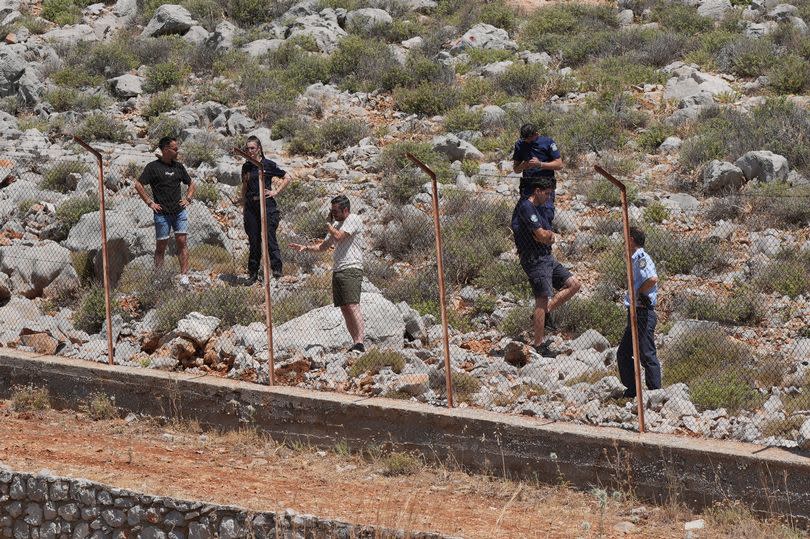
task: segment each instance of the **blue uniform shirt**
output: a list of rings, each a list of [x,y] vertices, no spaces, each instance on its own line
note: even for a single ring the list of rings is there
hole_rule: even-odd
[[[513,212],[511,226],[517,251],[520,256],[543,256],[551,254],[551,246],[538,243],[535,239],[533,233],[537,229],[542,228],[546,230],[551,230],[551,223],[542,207],[537,207],[525,197],[521,197],[516,206]]]
[[[643,248],[638,248],[631,257],[632,261],[633,274],[635,294],[637,303],[639,306],[639,288],[645,281],[653,277],[657,277],[655,264],[650,256],[645,252]],[[658,286],[656,283],[647,294],[650,298],[652,307],[657,304],[657,292]],[[629,307],[629,294],[625,294],[624,305]]]
[[[534,157],[538,158],[542,162],[549,162],[560,158],[561,155],[555,142],[549,137],[543,136],[539,136],[532,142],[527,142],[522,139],[515,142],[512,159],[514,161],[527,161]],[[523,171],[520,183],[520,187],[521,195],[524,195],[524,189],[528,187],[529,180],[539,177],[544,177],[555,178],[555,171],[547,169],[533,168]],[[551,195],[543,207],[548,209],[549,217],[549,221],[553,220],[554,214],[554,209],[555,193],[552,191]]]

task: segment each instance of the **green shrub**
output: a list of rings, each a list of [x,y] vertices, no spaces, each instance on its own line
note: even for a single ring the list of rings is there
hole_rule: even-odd
[[[554,321],[558,328],[572,333],[577,337],[589,329],[594,329],[604,336],[613,344],[617,344],[623,335],[626,324],[626,311],[614,302],[598,295],[587,298],[581,298],[575,297],[553,312]]]
[[[712,117],[704,119],[696,125],[695,138],[686,140],[681,150],[680,162],[688,169],[698,169],[712,159],[728,160],[733,161],[750,150],[768,150],[786,157],[793,168],[806,173],[810,167],[810,146],[794,143],[798,140],[804,140],[810,137],[810,112],[797,106],[786,98],[769,99],[763,104],[752,108],[749,114],[730,108],[723,108],[715,111]]]
[[[199,244],[189,249],[189,265],[192,270],[203,271],[208,271],[214,273],[236,273],[240,270],[235,261],[233,255],[224,248],[216,245]]]
[[[325,193],[322,187],[317,187],[305,181],[293,179],[279,196],[279,203],[284,207],[288,207],[292,208],[296,207],[303,202],[309,202],[318,197],[324,196]]]
[[[519,44],[539,52],[560,53],[564,62],[575,65],[582,62],[592,55],[600,54],[613,38],[618,25],[614,10],[606,5],[593,5],[567,3],[545,6],[535,10],[521,30]]]
[[[532,318],[534,309],[532,304],[521,304],[509,311],[503,320],[500,325],[500,329],[505,335],[515,339],[520,339],[527,333],[533,332],[533,325]]]
[[[294,293],[275,300],[273,304],[273,319],[274,323],[280,324],[303,315],[315,309],[331,304],[332,298],[329,283],[320,283],[312,284],[313,278],[309,278],[301,288],[297,289]]]
[[[211,32],[223,18],[224,14],[223,5],[219,2],[215,0],[184,0],[179,3],[189,11],[193,19],[197,20],[204,27]],[[257,22],[254,18],[251,22],[256,23]]]
[[[747,286],[739,285],[729,297],[719,300],[713,297],[693,295],[686,297],[680,310],[686,318],[713,321],[735,325],[755,325],[763,317],[762,298],[755,290]]]
[[[775,261],[762,268],[756,278],[757,286],[766,293],[776,293],[793,298],[810,292],[810,262],[807,258],[793,255],[786,255],[780,260]]]
[[[276,17],[285,12],[294,3],[289,0],[284,0],[273,2],[264,2],[260,0],[228,0],[227,5],[227,12],[229,17],[235,22],[241,26],[250,26],[272,21]]]
[[[664,124],[656,123],[643,130],[638,136],[636,140],[638,147],[648,153],[654,153],[662,143],[670,136],[674,135],[674,129]]]
[[[488,265],[482,269],[474,281],[475,286],[489,290],[501,295],[506,294],[510,294],[518,299],[528,299],[532,297],[531,288],[526,275],[518,261],[499,261]]]
[[[789,54],[778,58],[776,62],[771,68],[768,73],[769,85],[776,92],[780,94],[803,94],[810,86],[810,64],[807,59],[794,54]]]
[[[467,313],[462,313],[451,305],[446,305],[446,310],[447,322],[450,327],[463,333],[469,332],[475,329]],[[420,315],[431,315],[437,320],[441,320],[441,310],[437,292],[436,296],[430,300],[414,302],[411,307],[418,311]]]
[[[91,256],[91,252],[85,251],[72,251],[70,254],[71,264],[79,277],[82,284],[86,286],[91,285],[95,278],[95,270],[93,256]]]
[[[167,299],[172,300],[173,282],[174,272],[167,268],[158,270],[138,264],[130,264],[125,267],[116,288],[117,293],[137,298],[139,310],[145,312],[155,307],[161,302]]]
[[[192,167],[196,167],[204,163],[215,167],[221,154],[220,149],[216,146],[216,141],[213,137],[205,136],[198,136],[193,139],[183,143],[181,150],[183,162],[188,166]]]
[[[590,184],[587,189],[586,196],[589,201],[596,204],[602,204],[613,207],[621,206],[621,192],[610,181],[601,178]],[[632,204],[637,200],[638,194],[638,190],[634,183],[626,183],[626,191],[627,203]]]
[[[10,406],[13,411],[20,412],[42,411],[50,408],[50,396],[47,388],[40,388],[30,385],[16,385],[11,388],[10,402]]]
[[[194,197],[204,204],[209,207],[216,207],[220,197],[216,186],[214,183],[206,182],[199,182]]]
[[[644,218],[647,222],[659,224],[670,218],[670,210],[658,200],[651,203],[644,209],[643,214]]]
[[[426,258],[435,258],[433,224],[431,217],[426,213],[410,208],[411,211],[404,212],[400,208],[390,207],[384,215],[382,220],[385,227],[378,236],[374,236],[372,240],[375,247],[380,249],[386,254],[391,256],[396,260],[415,262]]]
[[[454,87],[446,84],[425,82],[414,88],[397,88],[394,92],[394,101],[397,109],[405,112],[431,116],[441,114],[457,105],[459,101],[459,91]]]
[[[393,350],[382,350],[374,348],[358,358],[351,366],[348,371],[348,375],[353,378],[357,377],[365,373],[377,374],[383,367],[390,367],[396,374],[400,374],[406,363],[404,356]]]
[[[750,380],[750,368],[751,354],[747,347],[728,337],[722,331],[714,329],[694,330],[683,336],[675,336],[671,342],[660,350],[665,385],[683,382],[690,386],[692,394],[692,401],[700,409],[724,407],[732,413],[756,401],[757,395]]]
[[[418,472],[421,468],[422,464],[419,458],[410,453],[394,452],[385,457],[383,462],[384,468],[383,475],[388,476],[412,475]]]
[[[470,110],[463,106],[459,106],[447,112],[444,122],[445,128],[448,132],[456,133],[462,131],[478,131],[482,130],[483,111],[479,110]]]
[[[378,88],[391,89],[390,82],[384,83],[385,78],[392,76],[391,71],[397,72],[400,68],[399,64],[386,44],[378,39],[368,39],[355,35],[350,35],[340,41],[337,48],[331,55],[329,61],[329,71],[334,79],[338,81],[342,88],[355,92],[360,91],[370,92]]]
[[[481,22],[506,30],[507,32],[511,32],[517,28],[518,22],[518,17],[516,12],[513,8],[502,1],[486,2],[481,8],[479,18]]]
[[[131,48],[130,39],[126,37],[119,37],[111,41],[94,43],[86,45],[87,50],[83,53],[81,49],[76,53],[81,55],[81,65],[91,73],[110,78],[124,74],[137,67],[140,63]]]
[[[659,273],[678,274],[686,274],[719,269],[725,262],[725,254],[718,246],[709,244],[696,235],[686,235],[680,234],[674,235],[664,228],[652,228],[647,231],[647,237],[645,249],[651,256],[655,262]]]
[[[180,131],[180,123],[175,118],[164,113],[162,113],[157,116],[150,118],[148,122],[148,137],[151,143],[156,145],[159,140],[165,136],[176,137]]]
[[[490,315],[497,309],[497,298],[490,294],[482,294],[475,299],[473,307],[475,314],[483,314]]]
[[[21,216],[25,216],[28,212],[34,205],[38,203],[37,199],[27,198],[29,199],[24,199],[18,203],[17,208],[17,213]]]
[[[624,55],[600,59],[583,67],[580,72],[579,78],[582,82],[582,89],[589,91],[620,91],[627,90],[632,86],[648,84],[659,84],[665,82],[665,75],[653,67],[640,63],[637,57],[629,55]]]
[[[45,100],[52,105],[54,110],[58,112],[63,112],[71,110],[77,112],[101,108],[104,103],[104,98],[100,95],[90,95],[78,92],[77,90],[68,87],[66,88],[57,88],[45,94]]]
[[[740,37],[722,47],[715,56],[715,61],[718,67],[725,71],[729,71],[738,76],[745,77],[756,77],[763,74],[773,63],[774,59],[773,45],[767,39]]]
[[[410,153],[419,159],[435,172],[439,182],[446,182],[452,179],[453,175],[446,158],[433,150],[430,144],[406,141],[394,143],[384,147],[378,159],[378,164],[383,174],[382,189],[385,196],[391,203],[404,204],[414,195],[419,192],[421,186],[431,179],[420,170],[406,157],[406,153]]]
[[[515,56],[513,51],[497,49],[472,48],[465,51],[468,57],[467,61],[456,64],[455,68],[457,73],[464,74],[468,72],[475,67],[479,67],[498,62],[513,59]]]
[[[452,374],[452,388],[455,402],[468,402],[474,394],[480,390],[481,386],[481,382],[475,376],[459,371],[454,371]],[[444,389],[444,384],[439,388],[435,389]]]
[[[115,398],[111,397],[104,393],[98,392],[94,392],[89,397],[85,404],[81,408],[90,418],[96,421],[117,419],[119,416],[119,411],[115,404]]]
[[[186,65],[179,64],[175,61],[156,63],[148,67],[145,79],[144,90],[149,93],[152,93],[168,89],[183,82],[189,73],[189,69]]]
[[[76,130],[76,135],[86,141],[100,140],[104,140],[121,143],[129,140],[130,136],[122,122],[116,118],[104,113],[93,113],[86,117]]]
[[[445,212],[449,214],[443,226],[444,248],[444,266],[446,277],[460,286],[471,282],[502,253],[512,248],[511,231],[503,225],[511,219],[511,208],[506,201],[489,202],[484,199],[474,200],[465,194],[460,196],[458,202],[460,206],[457,211],[449,213],[446,201]]]
[[[590,152],[613,148],[617,146],[620,138],[620,128],[615,118],[610,113],[589,111],[578,108],[576,110],[553,118],[552,128],[548,132],[555,132],[555,140],[566,156],[568,161],[573,163],[582,155]]]
[[[67,66],[53,73],[50,78],[55,83],[60,86],[66,87],[77,88],[92,87],[101,86],[104,82],[103,77],[88,72],[82,67],[73,67]]]
[[[322,156],[330,152],[344,149],[355,144],[368,135],[368,128],[366,123],[362,121],[334,116],[318,125],[307,124],[293,135],[289,148],[292,153]]]
[[[90,196],[73,197],[66,200],[59,205],[56,210],[56,219],[65,231],[69,231],[80,219],[85,214],[100,210],[100,206],[98,198],[94,194]]]
[[[529,64],[515,63],[507,68],[502,74],[498,75],[495,81],[495,86],[509,95],[522,97],[529,99],[543,87],[547,79],[547,71],[545,67],[540,64]]]
[[[81,10],[80,6],[76,5],[73,0],[45,0],[42,4],[42,9],[41,16],[46,19],[51,21],[61,26],[74,24],[79,21],[81,14]]]
[[[280,118],[290,116],[295,109],[294,101],[295,93],[285,88],[279,88],[275,89],[267,89],[247,102],[247,111],[250,117],[260,122],[268,123],[272,124]]]
[[[213,101],[228,106],[234,104],[238,98],[238,92],[230,81],[217,80],[198,88],[198,91],[195,96],[195,101],[202,103],[209,101]]]
[[[87,164],[77,161],[65,161],[56,165],[45,172],[41,186],[42,188],[63,193],[68,193],[76,188],[79,178],[83,174],[90,172],[90,168]]]
[[[396,303],[404,301],[413,306],[419,305],[424,306],[431,302],[436,302],[439,296],[438,277],[435,268],[428,267],[413,272],[388,279],[380,284],[387,298]],[[436,314],[430,309],[431,314]]]
[[[320,211],[321,205],[319,202],[312,202],[305,211],[298,210],[293,218],[293,227],[296,232],[308,239],[320,239],[324,238],[327,232],[327,217]]]
[[[176,296],[161,304],[157,309],[158,327],[163,333],[173,330],[176,326],[178,321],[185,317],[189,312],[195,311],[210,316],[218,317],[225,328],[237,324],[246,325],[263,319],[261,311],[262,299],[250,289],[233,287],[216,287]]]
[[[163,113],[171,111],[175,109],[176,105],[173,92],[165,91],[153,95],[150,99],[148,105],[143,109],[142,116],[147,119],[158,116]]]
[[[713,26],[713,22],[711,18],[705,17],[698,14],[696,7],[680,4],[661,4],[653,10],[652,18],[666,29],[685,35],[692,36],[710,30]]]
[[[104,289],[95,285],[89,289],[83,297],[77,310],[74,314],[74,326],[79,329],[91,334],[99,333],[106,318]]]

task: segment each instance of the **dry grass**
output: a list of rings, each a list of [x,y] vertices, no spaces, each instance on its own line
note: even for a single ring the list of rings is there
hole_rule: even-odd
[[[14,386],[11,391],[11,409],[17,412],[26,412],[47,410],[50,406],[50,397],[47,388],[39,388],[31,384],[23,386],[23,385]]]

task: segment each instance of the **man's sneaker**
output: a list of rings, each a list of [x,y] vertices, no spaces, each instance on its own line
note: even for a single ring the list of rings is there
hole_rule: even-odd
[[[251,273],[248,278],[245,284],[248,286],[250,286],[257,282],[258,278],[258,274],[256,273]]]
[[[558,352],[550,350],[548,343],[545,342],[539,345],[532,345],[533,350],[537,353],[543,357],[550,358],[554,358],[558,356]]]
[[[353,352],[357,352],[364,353],[365,351],[365,347],[363,343],[356,343],[353,346],[348,349],[349,353]]]
[[[181,275],[179,282],[181,285],[186,286],[190,284],[190,281],[188,276],[186,275]]]
[[[280,279],[283,275],[282,271],[280,270],[273,270],[272,273],[273,278],[278,279]]]
[[[625,389],[622,398],[628,398],[633,399],[637,396],[636,395],[635,391],[630,389]]]

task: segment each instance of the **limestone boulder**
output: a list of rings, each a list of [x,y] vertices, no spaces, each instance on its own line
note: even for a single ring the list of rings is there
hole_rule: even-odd
[[[164,4],[159,7],[141,34],[141,37],[157,37],[165,35],[184,35],[196,22],[186,8],[182,6],[173,4]]]

